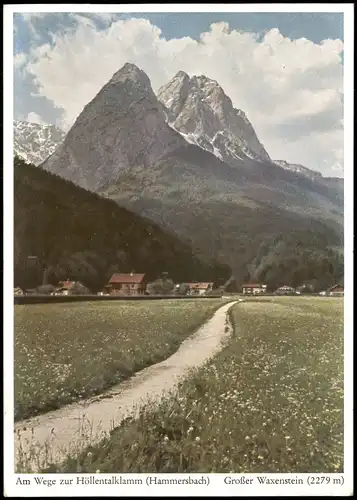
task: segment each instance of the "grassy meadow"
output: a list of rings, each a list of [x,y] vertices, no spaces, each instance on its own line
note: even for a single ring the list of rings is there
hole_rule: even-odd
[[[70,459],[60,466],[49,467],[46,472],[146,472],[307,473],[331,473],[343,471],[343,299],[280,297],[282,298],[250,299],[232,308],[230,317],[235,330],[228,345],[202,368],[193,372],[191,377],[181,384],[177,393],[173,394],[157,406],[143,408],[138,420],[126,420],[98,445],[88,448],[75,459]]]
[[[15,421],[57,408],[84,397],[92,396],[127,378],[136,372],[152,364],[163,360],[176,351],[182,341],[212,315],[214,311],[226,301],[219,299],[206,299],[201,301],[193,300],[170,300],[138,302],[122,301],[67,303],[27,305],[15,305],[14,369],[15,401]]]

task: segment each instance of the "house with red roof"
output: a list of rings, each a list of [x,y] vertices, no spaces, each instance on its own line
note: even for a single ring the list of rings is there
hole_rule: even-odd
[[[203,295],[211,291],[212,291],[214,283],[212,282],[195,282],[191,283],[186,283],[189,288],[188,294],[191,295]]]
[[[145,278],[145,274],[138,274],[131,272],[133,273],[114,273],[110,279],[108,284],[104,287],[105,293],[109,293],[111,295],[139,295],[144,294],[146,290],[147,282]]]
[[[266,293],[267,285],[263,284],[246,284],[242,285],[242,293],[244,294],[251,295],[255,295],[259,294]]]

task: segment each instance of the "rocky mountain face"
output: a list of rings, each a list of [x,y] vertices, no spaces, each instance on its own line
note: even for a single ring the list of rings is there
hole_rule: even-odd
[[[145,171],[155,164],[163,156],[186,144],[179,134],[174,133],[166,123],[164,114],[151,87],[150,81],[146,74],[133,65],[127,63],[100,91],[97,95],[83,110],[68,133],[63,143],[44,164],[44,168],[57,173],[86,189],[98,191],[105,185],[114,183],[120,175],[134,167]]]
[[[326,185],[327,181],[320,172],[316,172],[301,165],[293,164],[280,160],[272,160],[257,136],[253,127],[243,110],[234,108],[231,100],[217,82],[204,76],[194,76],[190,78],[184,71],[179,71],[169,83],[161,87],[158,92],[158,98],[163,106],[167,123],[187,141],[213,154],[225,162],[242,170],[246,169],[246,173],[252,181],[253,176],[261,181],[263,176],[269,176],[272,172],[276,175],[278,182],[287,177],[280,170],[276,170],[276,166],[302,177]],[[254,163],[248,160],[255,160]]]
[[[231,100],[224,92],[217,82],[204,76],[195,76],[191,78],[185,73],[180,70],[170,82],[159,89],[158,94],[159,101],[163,104],[169,125],[180,133],[187,141],[200,147],[212,153],[222,160],[243,166],[246,158],[261,161],[270,161],[269,155],[259,141],[251,124],[242,110],[234,108]]]
[[[41,164],[46,158],[52,154],[63,140],[65,136],[64,132],[58,128],[52,125],[42,125],[25,121],[14,120],[13,124],[14,134],[14,152],[25,161],[32,164],[37,165]]]
[[[217,83],[204,77],[189,77],[181,71],[167,86],[160,89],[158,99],[154,94],[149,79],[145,73],[132,64],[125,64],[85,107],[68,133],[64,141],[44,163],[42,167],[67,179],[82,187],[110,198],[129,209],[147,217],[175,233],[198,253],[228,264],[238,273],[244,273],[263,242],[275,235],[293,234],[306,242],[306,232],[320,238],[321,247],[342,245],[343,193],[335,184],[311,179],[273,162],[256,136],[253,128],[242,111],[234,108],[231,101]]]

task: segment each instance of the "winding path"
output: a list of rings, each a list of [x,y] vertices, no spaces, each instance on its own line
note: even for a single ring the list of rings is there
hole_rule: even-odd
[[[204,324],[192,335],[184,341],[176,352],[164,361],[151,366],[139,372],[127,381],[113,387],[105,393],[20,422],[15,423],[15,462],[26,456],[26,470],[35,472],[51,463],[58,463],[69,454],[76,454],[86,447],[89,443],[93,444],[99,441],[124,419],[132,415],[136,415],[139,407],[150,401],[157,402],[164,396],[165,392],[173,390],[189,370],[200,366],[220,350],[223,341],[230,336],[231,327],[226,320],[228,311],[238,300],[224,305],[217,310],[211,319]]]

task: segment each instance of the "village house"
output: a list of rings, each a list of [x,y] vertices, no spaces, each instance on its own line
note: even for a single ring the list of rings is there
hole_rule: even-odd
[[[344,296],[344,286],[339,284],[337,284],[327,290],[327,295],[332,296]]]
[[[133,272],[126,274],[118,273],[114,273],[108,283],[104,288],[104,293],[108,293],[111,295],[140,295],[145,293],[146,289],[147,282],[145,278],[145,274],[134,274]]]
[[[276,294],[281,295],[294,295],[297,293],[295,288],[292,287],[287,285],[286,285],[279,287],[275,292]]]
[[[242,293],[244,294],[255,295],[259,294],[266,293],[267,285],[263,284],[244,284],[242,287]]]
[[[57,286],[55,291],[50,294],[52,295],[69,295],[87,291],[86,287],[79,282],[77,281],[72,281],[68,279],[64,281],[60,281]]]
[[[57,286],[55,291],[51,293],[53,294],[51,295],[68,295],[75,282],[68,279],[64,281],[60,281]]]
[[[212,282],[196,282],[192,283],[186,283],[189,288],[188,295],[204,295],[212,291],[214,283]]]

